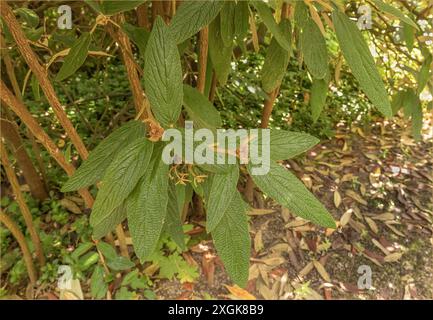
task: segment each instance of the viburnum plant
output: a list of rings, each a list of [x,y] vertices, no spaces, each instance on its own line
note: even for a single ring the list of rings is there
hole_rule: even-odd
[[[64,62],[54,79],[61,82],[74,74],[90,55],[95,36],[101,26],[107,29],[122,49],[126,67],[132,79],[142,73],[143,84],[131,81],[138,116],[114,131],[95,148],[62,188],[63,193],[80,190],[96,184],[99,188],[90,217],[94,239],[102,238],[126,219],[135,252],[141,262],[147,261],[154,251],[162,234],[168,234],[181,248],[185,247],[182,228],[182,210],[191,200],[191,193],[195,192],[204,205],[206,216],[206,230],[210,235],[230,277],[236,283],[244,287],[248,278],[250,247],[247,216],[248,206],[238,188],[241,183],[247,193],[253,183],[268,196],[297,215],[322,227],[336,228],[336,224],[327,210],[281,162],[303,153],[318,143],[318,139],[307,134],[270,128],[269,156],[271,169],[265,175],[253,175],[251,164],[199,164],[185,162],[169,164],[161,160],[167,142],[162,140],[165,130],[177,128],[185,135],[185,120],[193,120],[195,129],[208,129],[213,132],[223,125],[218,111],[212,102],[217,85],[224,86],[232,70],[232,60],[242,52],[259,49],[261,44],[268,43],[265,61],[261,72],[262,88],[266,95],[260,129],[267,128],[274,103],[279,93],[279,88],[291,57],[297,56],[301,69],[306,66],[312,81],[310,102],[313,121],[318,119],[326,102],[328,87],[337,83],[344,59],[366,96],[383,116],[391,117],[403,106],[406,117],[412,118],[413,134],[418,137],[422,124],[422,104],[419,98],[425,87],[432,88],[430,67],[433,58],[419,36],[422,32],[418,23],[412,19],[413,13],[405,14],[395,7],[380,0],[373,0],[368,3],[377,17],[388,26],[398,20],[405,31],[408,55],[414,52],[418,59],[424,56],[419,69],[406,82],[391,104],[389,97],[390,90],[384,84],[381,73],[389,76],[385,63],[378,69],[366,36],[377,37],[373,32],[362,32],[349,14],[352,4],[334,0],[300,1],[209,1],[167,1],[168,5],[152,1],[154,13],[150,24],[148,16],[142,17],[145,23],[139,27],[125,21],[125,14],[146,1],[84,1],[96,12],[97,18],[90,32],[83,32],[67,52],[63,52]],[[126,48],[130,40],[137,46],[139,61]],[[341,52],[336,63],[330,59],[330,45],[334,53],[337,46]],[[264,37],[258,37],[258,23],[263,23],[267,31]],[[191,49],[198,46],[197,60]],[[196,64],[197,73],[191,71],[191,64]],[[23,10],[22,15],[32,16],[29,12]]]

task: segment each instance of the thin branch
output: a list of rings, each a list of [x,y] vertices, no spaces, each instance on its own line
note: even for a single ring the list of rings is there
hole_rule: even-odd
[[[77,133],[74,127],[68,118],[62,106],[48,77],[47,71],[39,62],[37,57],[31,48],[24,33],[21,29],[19,24],[12,10],[5,1],[0,1],[0,13],[8,27],[24,59],[36,77],[49,103],[56,115],[60,123],[77,149],[78,152],[83,159],[87,159],[88,152],[83,142]]]
[[[198,70],[197,89],[202,93],[204,93],[205,86],[206,80],[206,72],[208,53],[208,27],[204,27],[200,32],[199,37],[199,53]]]
[[[1,99],[26,125],[33,134],[44,146],[50,154],[69,176],[73,175],[75,170],[74,166],[67,161],[63,154],[38,123],[27,109],[24,104],[13,95],[4,83],[0,79],[0,95]],[[78,192],[83,198],[87,206],[91,208],[93,204],[93,198],[87,189],[80,189]]]
[[[45,265],[45,259],[40,239],[38,234],[34,226],[32,216],[23,196],[21,192],[19,183],[16,177],[15,172],[9,160],[6,148],[0,139],[1,160],[10,184],[23,217],[31,238],[33,244],[35,248],[36,255],[38,259],[41,266]]]
[[[17,241],[20,247],[30,280],[31,284],[35,286],[37,279],[37,273],[33,263],[32,257],[24,236],[20,230],[18,226],[8,215],[4,213],[0,209],[0,222],[4,224],[5,226],[12,234]]]

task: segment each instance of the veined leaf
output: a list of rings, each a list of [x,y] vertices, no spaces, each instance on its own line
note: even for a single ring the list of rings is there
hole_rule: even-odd
[[[301,29],[307,24],[310,19],[308,6],[302,1],[297,1],[295,7],[295,11],[294,16],[296,25]]]
[[[308,190],[296,177],[287,170],[275,163],[271,163],[271,167],[269,173],[265,175],[251,175],[257,186],[265,193],[283,206],[287,208],[297,215],[314,223],[327,228],[336,228],[335,221],[327,210]]]
[[[244,39],[247,36],[249,27],[249,10],[248,1],[238,1],[236,5],[235,12],[235,16],[234,20],[235,26],[235,36],[240,40]]]
[[[402,25],[402,30],[407,49],[408,49],[410,53],[413,49],[413,47],[415,39],[415,28],[408,24],[403,22]]]
[[[155,249],[163,228],[164,222],[166,220],[168,199],[168,165],[161,161],[160,156],[153,156],[151,167],[156,165],[155,170],[147,170],[137,185],[134,191],[127,199],[127,212],[128,224],[132,239],[134,250],[141,263],[152,254]]]
[[[418,141],[421,139],[421,133],[423,117],[422,108],[421,103],[419,97],[413,89],[408,89],[404,92],[403,101],[403,106],[405,118],[408,119],[410,116],[412,119],[412,124],[411,128],[412,134],[415,140]]]
[[[230,171],[226,174],[215,174],[212,179],[212,184],[210,189],[208,202],[206,206],[207,214],[206,228],[208,232],[213,231],[219,223],[224,215],[232,200],[237,191],[237,185],[239,177],[239,170],[238,166],[231,166]]]
[[[91,292],[92,297],[96,299],[102,299],[105,295],[107,292],[108,288],[108,284],[105,282],[104,277],[104,270],[102,266],[98,265],[97,265],[92,273],[90,286]]]
[[[183,251],[186,248],[184,235],[182,227],[181,216],[181,211],[183,207],[183,203],[179,207],[179,201],[174,183],[170,182],[168,188],[168,197],[167,214],[166,219],[164,225],[164,230]]]
[[[417,76],[417,80],[418,84],[417,93],[420,94],[423,90],[427,84],[430,79],[432,78],[430,70],[432,69],[432,54],[428,53],[424,60],[419,72]]]
[[[311,94],[310,103],[312,110],[312,118],[315,123],[318,119],[321,113],[326,102],[327,95],[328,91],[328,82],[324,79],[314,79],[313,82],[311,90]]]
[[[103,178],[101,187],[97,195],[92,211],[90,219],[90,224],[94,227],[104,221],[108,220],[114,209],[118,207],[125,200],[135,187],[140,178],[144,175],[149,164],[153,148],[153,144],[148,140],[144,138],[139,138],[134,141],[119,154],[114,159],[108,168]]]
[[[93,230],[93,236],[95,239],[99,239],[103,237],[113,230],[115,230],[116,226],[123,222],[126,218],[126,208],[123,202],[121,205],[116,208],[109,214],[104,214],[97,218],[93,218],[91,223]]]
[[[291,43],[287,39],[287,37],[278,26],[277,22],[275,20],[271,10],[264,2],[260,1],[252,1],[252,5],[253,4],[264,23],[271,33],[276,39],[282,48],[283,48],[287,51],[291,51]]]
[[[101,8],[103,14],[108,16],[127,11],[131,10],[135,8],[146,1],[147,0],[126,0],[128,1],[122,0],[103,0],[100,4],[100,10]]]
[[[423,116],[422,107],[418,98],[418,103],[413,105],[412,116],[412,125],[411,129],[412,133],[413,136],[416,141],[420,141],[421,139],[421,133],[423,122]]]
[[[185,108],[197,128],[214,128],[221,127],[222,123],[221,118],[219,113],[211,102],[202,94],[196,89],[190,86],[185,84],[183,87],[184,93],[183,100]]]
[[[28,8],[22,7],[23,8],[18,8],[15,10],[14,10],[20,17],[22,19],[26,22],[28,27],[32,28],[36,28],[39,24],[39,16],[32,10]]]
[[[147,43],[150,33],[143,27],[137,27],[128,23],[124,23],[121,27],[122,27],[122,30],[126,33],[130,40],[132,40],[137,46],[141,55],[144,55]]]
[[[224,264],[226,270],[232,280],[241,287],[245,287],[248,278],[250,251],[250,246],[251,246],[246,213],[246,208],[240,195],[237,191],[216,228],[211,232],[217,252]]]
[[[377,69],[374,60],[364,39],[361,33],[354,22],[350,21],[344,13],[334,10],[332,14],[333,22],[335,27],[338,40],[344,56],[355,77],[359,82],[363,90],[371,101],[386,117],[392,117],[392,112],[386,89]]]
[[[91,33],[86,32],[81,35],[79,39],[76,40],[74,44],[71,48],[68,54],[65,58],[63,64],[55,78],[56,81],[61,81],[65,79],[75,73],[81,66],[85,62],[88,52],[91,40]]]
[[[181,63],[179,53],[174,39],[171,33],[160,16],[158,16],[151,33],[149,37],[145,53],[145,60],[146,62],[144,76],[144,81],[146,92],[148,96],[152,110],[156,118],[164,127],[168,127],[174,124],[180,115],[183,97],[182,76]]]
[[[403,104],[405,93],[404,91],[398,91],[392,98],[391,104],[392,108],[393,115],[394,115],[400,110],[403,105]]]
[[[90,153],[88,157],[69,179],[62,188],[62,192],[74,191],[86,187],[95,183],[101,179],[105,173],[106,170],[111,163],[114,157],[119,151],[138,138],[145,138],[145,127],[142,122],[133,120],[122,126],[114,131],[106,138]]]
[[[327,75],[328,71],[328,57],[326,43],[324,38],[319,28],[315,22],[310,18],[308,18],[304,25],[300,34],[300,45],[302,52],[304,56],[304,61],[309,71],[314,78],[319,79],[323,79]]]
[[[284,160],[292,158],[308,150],[317,144],[319,141],[318,139],[308,134],[303,133],[284,130],[274,129],[270,129],[270,159],[275,161],[280,160]],[[251,148],[253,147],[257,147],[259,151],[264,149],[265,151],[267,146],[262,146],[262,133],[260,128],[258,135],[256,138],[251,139],[250,144]]]
[[[235,20],[234,22],[235,15],[235,11],[236,3],[233,1],[224,1],[224,5],[220,13],[220,21],[221,37],[225,46],[232,46],[235,34]]]
[[[223,6],[225,1],[215,0],[210,0],[208,1],[182,1],[182,2],[171,22],[170,27],[175,39],[176,43],[181,43],[199,31],[205,26],[209,24],[217,15]]]
[[[268,93],[271,92],[280,85],[286,71],[288,65],[290,53],[285,50],[278,42],[274,36],[267,50],[266,57],[262,69],[262,73],[261,78],[263,90]],[[290,22],[286,19],[281,21],[279,26],[289,42],[291,41],[291,27]]]
[[[373,0],[373,1],[378,8],[382,11],[389,14],[394,17],[410,25],[419,30],[419,28],[417,24],[398,9],[393,6],[386,3],[381,0]]]
[[[216,75],[218,82],[223,86],[226,82],[229,74],[231,70],[231,62],[232,50],[233,46],[225,46],[221,36],[220,21],[219,15],[209,26],[209,55],[215,70]]]
[[[416,105],[419,104],[419,97],[418,97],[413,89],[410,88],[405,91],[404,91],[402,104],[403,104],[404,115],[406,119],[408,119],[412,116],[413,112],[416,108]]]

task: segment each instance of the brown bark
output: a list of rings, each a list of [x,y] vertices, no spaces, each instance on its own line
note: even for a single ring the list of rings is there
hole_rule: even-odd
[[[156,18],[158,15],[163,16],[164,14],[163,1],[152,1],[152,23],[154,23]]]
[[[217,79],[215,71],[213,71],[211,86],[209,92],[209,98],[208,98],[210,102],[213,102],[215,97],[217,83]]]
[[[148,3],[146,2],[137,7],[137,16],[138,24],[140,27],[144,27],[148,30],[150,30],[150,25],[148,15]]]
[[[15,94],[19,99],[22,99],[22,97],[18,82],[16,78],[12,61],[8,53],[8,49],[6,48],[6,44],[4,39],[2,35],[0,33],[0,41],[1,51],[4,63],[6,68],[6,72],[8,76]]]
[[[0,95],[1,99],[26,125],[32,133],[44,146],[49,153],[64,170],[70,176],[74,173],[75,169],[73,165],[69,163],[54,142],[50,138],[30,113],[22,102],[17,99],[9,90],[4,83],[0,80]],[[87,206],[91,208],[93,204],[93,198],[87,189],[82,189],[78,191],[83,198]]]
[[[9,55],[6,46],[4,39],[0,33],[0,42],[2,50],[2,55],[4,58],[7,73],[13,88],[15,95],[18,99],[22,101],[22,96],[17,79],[15,74],[13,65]],[[38,168],[41,174],[43,183],[45,186],[45,190],[48,190],[47,182],[47,178],[44,166],[43,161],[40,155],[40,150],[37,144],[35,138],[30,131],[26,135],[31,142],[32,146],[32,149],[38,165]],[[10,117],[9,120],[13,120]]]
[[[265,99],[264,108],[262,114],[261,123],[260,127],[263,128],[267,128],[269,124],[270,117],[272,112],[274,103],[279,91],[279,87],[268,93],[268,98]]]
[[[206,73],[208,53],[208,27],[205,27],[200,31],[199,36],[199,53],[198,70],[197,89],[202,93],[204,93],[205,86],[206,80]]]
[[[21,29],[19,24],[12,10],[5,1],[0,1],[0,13],[4,21],[7,25],[24,59],[36,77],[49,103],[56,115],[60,123],[65,130],[80,155],[84,160],[88,157],[88,152],[85,146],[66,114],[60,102],[48,77],[47,71],[39,62],[37,57],[31,48],[24,33]]]
[[[129,254],[125,235],[122,224],[118,224],[116,228],[116,233],[118,237],[119,242],[119,246],[120,250],[122,256],[127,257],[129,258]]]
[[[9,182],[10,183],[17,202],[24,219],[27,229],[28,230],[33,244],[35,248],[35,252],[41,266],[45,265],[45,260],[40,239],[34,225],[31,213],[26,203],[23,195],[21,192],[19,183],[14,170],[10,163],[6,149],[3,143],[0,141],[1,155],[1,161],[6,172]]]
[[[24,236],[15,222],[7,215],[0,210],[0,222],[4,224],[5,226],[12,234],[17,241],[20,247],[30,280],[32,285],[36,284],[37,278],[37,273],[35,268],[33,262],[30,251],[28,247]]]
[[[112,24],[106,27],[112,38],[119,44],[121,51],[122,56],[125,66],[133,97],[135,107],[137,114],[142,114],[142,118],[147,118],[146,110],[142,111],[146,103],[144,94],[137,71],[136,63],[133,57],[131,46],[129,39],[120,29],[115,30]],[[119,22],[124,18],[120,15],[113,17]]]
[[[19,167],[22,171],[24,177],[26,181],[29,186],[31,194],[36,198],[42,201],[48,197],[48,195],[44,185],[31,160],[27,152],[19,133],[17,125],[13,122],[4,119],[0,119],[0,132],[2,137],[12,146],[12,150]]]

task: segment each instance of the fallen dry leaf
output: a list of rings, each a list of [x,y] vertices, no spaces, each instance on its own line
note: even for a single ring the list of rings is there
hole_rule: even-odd
[[[402,253],[398,252],[394,252],[396,253],[392,253],[384,257],[384,261],[387,262],[395,262],[399,260],[402,256]]]
[[[243,289],[236,285],[232,286],[226,285],[225,286],[231,294],[241,300],[256,300],[256,297],[251,294],[247,291]]]
[[[365,217],[365,219],[368,225],[373,232],[377,234],[379,230],[376,223],[371,218],[367,217]]]
[[[348,210],[344,213],[340,219],[340,225],[343,227],[350,221],[353,210],[351,209]]]
[[[313,260],[313,264],[316,269],[322,278],[327,282],[331,282],[331,279],[328,273],[324,267],[319,261],[315,260]]]
[[[334,201],[334,204],[337,209],[340,206],[341,202],[341,197],[340,193],[336,190],[335,189],[333,197]]]

